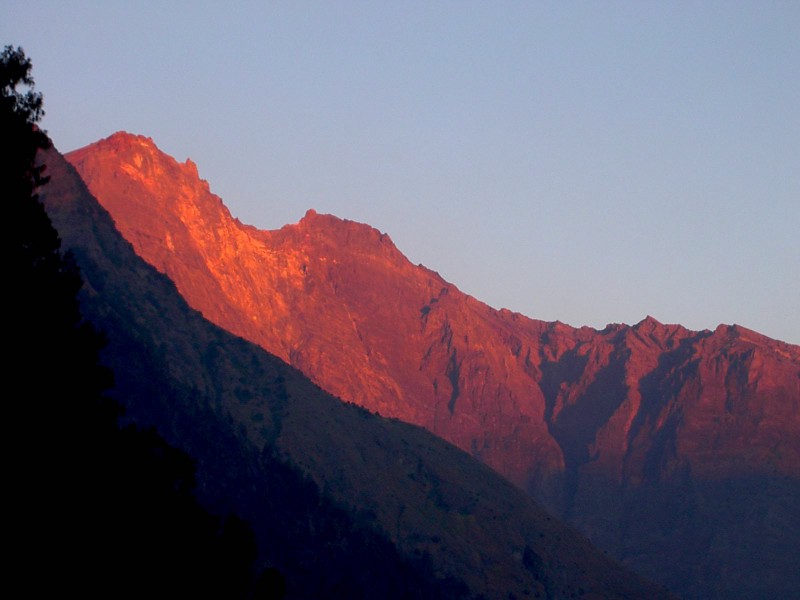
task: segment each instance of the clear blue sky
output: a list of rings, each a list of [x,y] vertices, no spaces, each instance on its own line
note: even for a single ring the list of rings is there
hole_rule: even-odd
[[[386,233],[413,262],[425,264],[479,300],[541,319],[601,327],[610,322],[634,323],[649,315],[698,330],[734,322],[786,341],[800,344],[800,1],[613,2],[343,2],[172,2],[48,2],[5,0],[0,4],[0,43],[21,45],[33,61],[37,87],[45,96],[45,126],[60,151],[75,149],[121,130],[146,135],[179,160],[191,157],[212,188],[240,220],[269,230],[298,220],[308,208],[371,224]]]

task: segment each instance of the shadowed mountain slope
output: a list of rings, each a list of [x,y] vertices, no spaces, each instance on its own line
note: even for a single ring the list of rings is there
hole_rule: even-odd
[[[648,318],[633,326],[610,325],[601,331],[538,321],[480,303],[426,268],[410,264],[386,235],[368,226],[309,211],[300,223],[265,232],[239,223],[199,177],[193,162],[180,163],[159,151],[150,139],[121,133],[66,155],[139,255],[172,279],[189,304],[211,321],[283,358],[332,394],[382,414],[422,426],[472,454],[564,516],[625,563],[691,597],[753,598],[800,590],[800,576],[794,566],[800,554],[800,518],[791,507],[800,496],[800,349],[734,325],[698,332]]]
[[[327,394],[283,361],[209,323],[185,304],[172,283],[135,255],[133,248],[119,235],[107,213],[91,196],[73,168],[54,151],[45,156],[51,180],[41,196],[66,248],[73,251],[86,282],[82,297],[84,313],[110,336],[103,358],[116,374],[115,397],[127,407],[127,417],[143,425],[155,425],[169,441],[196,458],[199,490],[208,506],[220,512],[234,511],[252,523],[262,551],[273,542],[271,520],[280,517],[271,498],[282,479],[274,473],[281,463],[305,474],[323,501],[337,503],[364,531],[373,531],[390,539],[402,556],[427,564],[446,590],[449,580],[456,591],[464,581],[471,596],[482,594],[489,598],[567,597],[610,598],[668,597],[662,589],[638,578],[598,552],[585,538],[550,517],[524,493],[463,452],[419,427],[379,417]],[[325,569],[325,551],[347,552],[347,548],[332,548],[290,557],[312,585],[316,570]],[[335,590],[326,590],[323,597],[339,597]],[[385,597],[365,590],[363,597]]]

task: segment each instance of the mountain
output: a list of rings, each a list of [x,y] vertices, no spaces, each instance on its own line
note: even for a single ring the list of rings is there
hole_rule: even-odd
[[[309,211],[299,223],[264,232],[235,220],[189,160],[182,164],[161,152],[149,138],[121,133],[66,155],[139,255],[171,279],[189,304],[217,325],[260,346],[294,366],[331,394],[387,417],[422,426],[485,463],[582,530],[593,541],[632,568],[692,598],[792,597],[800,588],[800,517],[794,507],[800,496],[800,347],[765,337],[738,325],[697,332],[649,318],[633,326],[611,324],[601,331],[539,321],[488,306],[463,293],[428,268],[412,265],[385,235],[369,226]]]
[[[263,567],[272,563],[288,574],[289,598],[461,597],[480,598],[670,598],[663,588],[645,581],[602,554],[579,533],[550,516],[526,494],[464,452],[422,428],[379,416],[329,395],[275,355],[210,323],[187,305],[170,280],[139,258],[74,170],[55,150],[43,156],[50,179],[41,198],[65,248],[72,253],[86,283],[80,297],[82,312],[109,338],[101,359],[116,375],[111,396],[126,408],[126,419],[142,427],[154,426],[167,441],[195,458],[199,498],[216,514],[236,513],[253,526]],[[387,579],[379,589],[360,587],[355,594],[347,582],[364,582],[359,571],[377,568],[395,552],[409,566],[409,576],[426,575],[439,595],[419,594],[396,579]],[[303,538],[299,542],[286,536],[286,519],[298,519],[289,529]],[[340,587],[321,587],[338,576]],[[367,580],[376,585],[382,573]],[[297,513],[297,503],[309,509]],[[340,529],[355,528],[353,535]]]

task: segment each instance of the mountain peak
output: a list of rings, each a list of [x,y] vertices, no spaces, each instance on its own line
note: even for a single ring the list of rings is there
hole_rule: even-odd
[[[633,327],[636,329],[645,329],[650,330],[662,327],[665,325],[659,321],[651,315],[647,315],[647,316]]]
[[[139,134],[132,133],[124,130],[120,130],[113,133],[103,140],[98,141],[97,143],[101,143],[104,141],[110,141],[118,143],[138,143],[147,144],[156,147],[154,140],[151,137]]]
[[[68,153],[65,155],[74,166],[81,165],[83,179],[89,179],[101,170],[112,168],[118,173],[122,172],[146,186],[162,187],[165,180],[178,182],[182,187],[189,189],[194,188],[209,192],[208,182],[200,178],[197,166],[189,157],[182,164],[158,148],[152,138],[123,131],[117,131],[108,137]],[[90,167],[87,163],[95,166]]]
[[[151,156],[164,160],[177,163],[185,167],[188,174],[199,178],[198,168],[196,164],[191,158],[187,157],[185,161],[181,163],[161,150],[151,137],[120,130],[90,146],[101,146],[106,145],[120,153],[126,151],[139,151],[148,153]]]
[[[353,250],[368,251],[372,249],[378,249],[394,254],[403,261],[408,261],[396,247],[389,235],[368,224],[339,217],[335,215],[317,212],[314,208],[309,208],[297,224],[285,226],[282,230],[297,230],[308,236],[313,231],[318,242],[325,238],[331,243],[346,245]]]
[[[118,152],[130,151],[133,150],[146,151],[149,153],[155,153],[160,151],[151,137],[132,133],[122,130],[120,130],[107,137],[90,144],[84,148],[102,149],[108,151],[112,149]]]

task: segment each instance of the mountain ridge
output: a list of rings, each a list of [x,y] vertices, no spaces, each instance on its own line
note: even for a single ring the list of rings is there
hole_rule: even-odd
[[[571,528],[558,523],[519,490],[458,449],[418,427],[380,417],[330,396],[280,359],[206,321],[178,295],[174,283],[136,256],[131,245],[118,234],[108,213],[91,197],[74,169],[54,151],[45,156],[51,181],[42,193],[43,202],[65,245],[75,256],[87,283],[81,298],[83,311],[108,334],[109,344],[102,356],[115,371],[117,384],[112,393],[126,406],[127,418],[158,429],[197,459],[199,484],[205,500],[217,509],[234,510],[252,523],[261,544],[271,542],[270,514],[264,512],[266,487],[276,484],[263,469],[275,459],[288,461],[316,483],[321,490],[366,523],[385,532],[405,556],[430,560],[438,577],[464,576],[473,597],[540,596],[566,598],[578,593],[589,598],[668,597],[672,595],[626,571],[598,552]],[[310,547],[299,557],[307,579],[314,580],[326,555],[314,555]],[[336,597],[336,589],[323,591],[327,597]]]
[[[799,529],[772,492],[751,489],[740,500],[762,507],[765,515],[749,515],[747,523],[735,523],[737,507],[715,517],[709,499],[724,496],[724,487],[754,477],[797,484],[800,469],[800,347],[769,338],[737,325],[696,332],[649,317],[632,326],[611,323],[602,330],[534,320],[518,313],[490,308],[426,268],[412,265],[386,235],[373,228],[309,210],[299,223],[266,232],[239,223],[199,179],[195,168],[162,154],[153,143],[120,134],[66,155],[142,257],[169,276],[190,304],[218,325],[261,346],[300,369],[329,392],[381,414],[421,425],[479,458],[580,527],[617,556],[651,576],[665,576],[662,565],[688,553],[721,578],[720,563],[728,570],[734,541],[715,542],[727,527],[752,540],[764,519],[789,519],[791,533]],[[676,569],[661,581],[701,595],[726,581],[701,582]],[[695,511],[674,530],[663,526],[677,509]],[[657,496],[673,487],[684,504],[671,505]],[[625,515],[641,513],[641,502],[653,508],[638,524]],[[767,564],[750,578],[775,578]],[[698,540],[696,519],[709,529]],[[655,538],[665,551],[652,548]],[[734,595],[747,586],[728,589]]]

